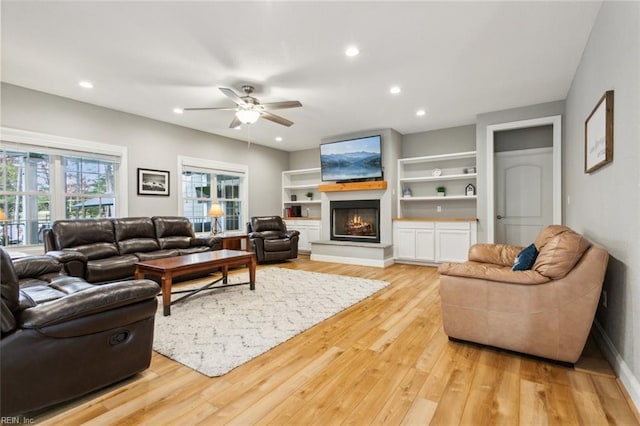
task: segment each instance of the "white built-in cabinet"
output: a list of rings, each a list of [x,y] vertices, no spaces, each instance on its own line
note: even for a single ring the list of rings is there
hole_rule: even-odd
[[[300,235],[299,234],[298,250],[302,252],[311,252],[311,241],[316,241],[320,240],[321,223],[319,219],[289,219],[285,218],[285,222],[288,230],[295,230],[299,231]]]
[[[473,219],[450,219],[425,220],[409,219],[405,220],[397,219],[393,223],[394,257],[397,262],[405,261],[410,262],[438,263],[445,262],[463,262],[467,260],[469,247],[477,242],[477,222]]]

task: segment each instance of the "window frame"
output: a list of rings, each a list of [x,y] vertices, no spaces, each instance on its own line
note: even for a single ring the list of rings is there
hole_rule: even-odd
[[[231,233],[243,233],[242,224],[247,223],[249,215],[248,188],[249,188],[249,171],[247,165],[191,157],[179,155],[177,168],[180,178],[178,196],[178,206],[179,214],[184,216],[184,203],[185,197],[183,191],[183,180],[182,182],[183,172],[185,167],[190,167],[207,170],[210,170],[212,174],[223,174],[227,173],[240,175],[242,181],[240,188],[239,200],[242,206],[241,210],[242,212],[238,231],[228,231]],[[212,181],[210,195],[210,201],[214,203],[217,199],[217,193],[214,188],[214,184]],[[200,235],[208,234],[208,232],[199,232]]]
[[[115,175],[114,197],[116,206],[114,213],[116,217],[126,217],[128,213],[128,172],[127,147],[119,145],[109,144],[67,137],[53,135],[0,126],[0,148],[7,149],[14,149],[35,152],[39,150],[50,155],[73,156],[88,158],[99,156],[114,157],[118,159],[118,169]],[[56,173],[63,170],[51,160],[50,205],[50,217],[52,221],[64,219],[66,215],[65,199],[66,195],[64,173]],[[32,245],[8,246],[6,247],[19,249],[36,246]],[[59,154],[52,154],[50,150],[59,150]]]

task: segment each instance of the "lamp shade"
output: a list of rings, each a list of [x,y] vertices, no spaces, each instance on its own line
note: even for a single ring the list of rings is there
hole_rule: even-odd
[[[0,222],[8,221],[8,218],[5,213],[3,209],[0,208]]]
[[[236,112],[236,116],[240,122],[244,123],[245,124],[252,124],[256,122],[260,116],[260,112],[256,110],[245,109],[241,109]]]
[[[210,209],[208,213],[208,216],[213,217],[220,217],[224,216],[224,213],[220,205],[221,204],[213,204]]]

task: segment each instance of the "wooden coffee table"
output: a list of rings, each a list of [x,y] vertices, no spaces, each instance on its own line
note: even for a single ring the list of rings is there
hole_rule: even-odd
[[[235,286],[246,284],[250,284],[250,290],[255,290],[256,257],[253,252],[224,249],[220,250],[139,262],[136,264],[135,279],[143,279],[146,275],[159,276],[161,281],[164,317],[170,315],[171,304],[175,303],[204,290]],[[192,290],[171,291],[173,278],[208,271],[213,272],[218,268],[222,269],[222,277],[202,287]],[[249,282],[233,284],[228,284],[227,278],[229,266],[248,265],[249,273]],[[188,293],[188,294],[171,302],[171,294]],[[222,285],[214,287],[212,286],[222,280]]]

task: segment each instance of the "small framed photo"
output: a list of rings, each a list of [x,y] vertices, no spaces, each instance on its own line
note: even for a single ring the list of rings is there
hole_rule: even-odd
[[[613,161],[613,124],[614,102],[614,90],[606,91],[600,99],[594,109],[585,121],[585,158],[584,173],[591,173]]]
[[[137,191],[138,195],[145,195],[166,196],[170,196],[169,183],[170,172],[168,171],[138,168],[137,181]]]

